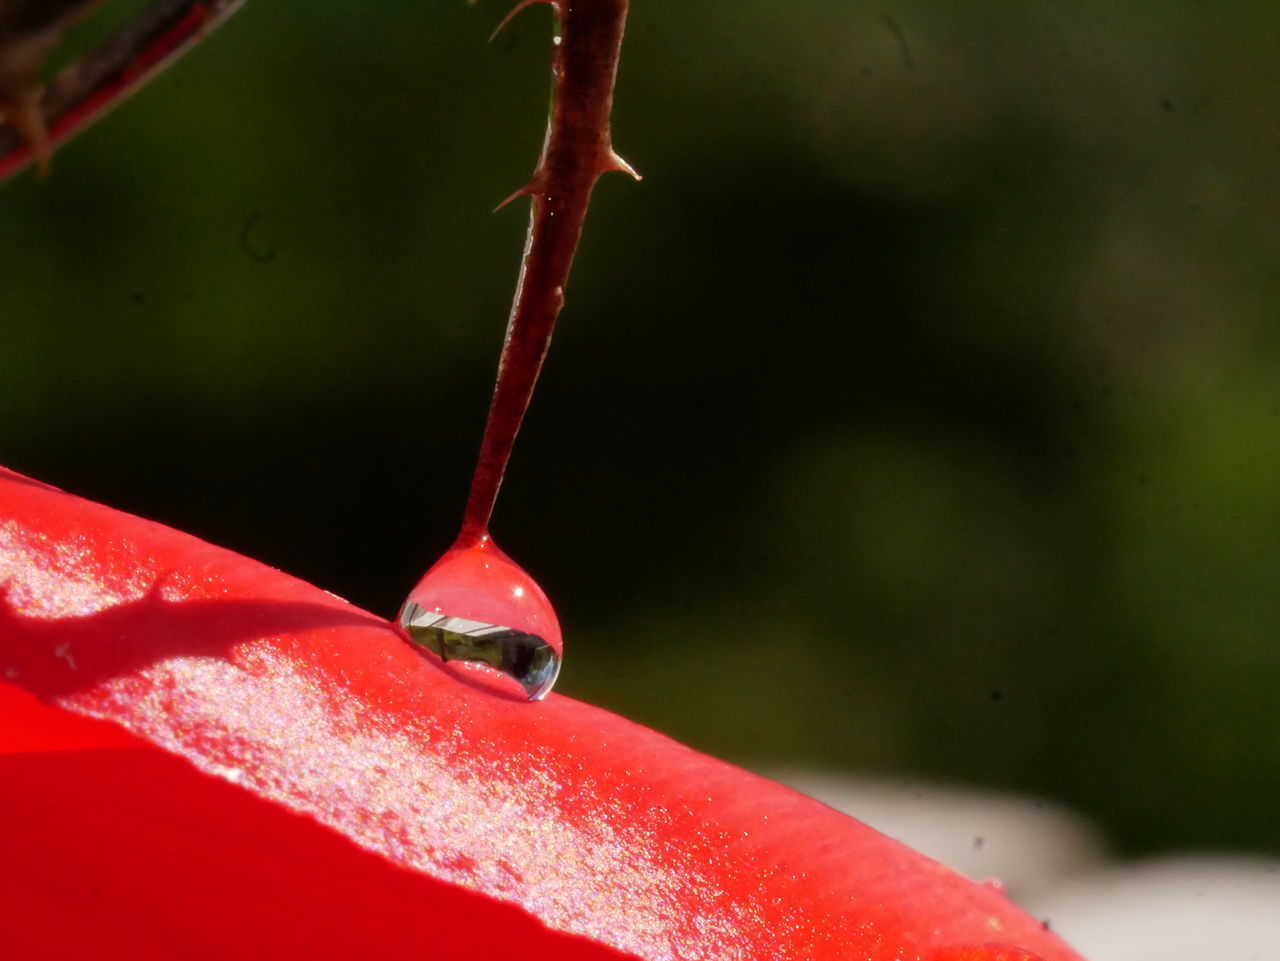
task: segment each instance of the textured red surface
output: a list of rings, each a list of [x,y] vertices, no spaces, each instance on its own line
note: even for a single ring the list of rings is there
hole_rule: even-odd
[[[704,756],[611,714],[557,695],[539,703],[515,702],[458,682],[407,644],[386,622],[284,574],[173,531],[0,471],[0,956],[8,958],[582,958],[988,961],[1070,961],[1079,957],[994,890],[972,883],[856,822],[790,790]]]

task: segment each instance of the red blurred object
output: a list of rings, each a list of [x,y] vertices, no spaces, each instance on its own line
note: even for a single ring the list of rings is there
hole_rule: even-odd
[[[1006,899],[803,795],[695,752],[621,718],[561,696],[526,704],[464,684],[415,651],[391,625],[297,579],[177,532],[0,470],[0,957],[22,959],[298,958],[645,959],[803,959],[841,961],[1079,961],[1077,954]]]
[[[1001,944],[989,943],[987,944],[944,948],[935,954],[931,961],[1043,961],[1039,956],[1019,948]]]

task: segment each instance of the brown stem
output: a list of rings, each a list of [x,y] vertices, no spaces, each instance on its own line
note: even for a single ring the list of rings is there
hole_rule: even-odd
[[[627,0],[552,0],[560,27],[553,54],[554,83],[552,108],[542,153],[531,181],[515,195],[531,195],[532,211],[520,273],[499,366],[498,377],[463,520],[461,541],[474,541],[485,536],[513,442],[525,414],[564,298],[564,291],[596,179],[612,169],[635,174],[613,151],[610,134],[612,99],[628,4]]]
[[[20,170],[34,157],[45,162],[48,148],[74,135],[196,43],[212,28],[238,9],[245,0],[154,0],[87,55],[63,69],[42,93],[32,80],[28,92],[40,94],[32,103],[26,131],[19,131],[13,123],[0,125],[0,182]],[[0,39],[0,64],[9,62],[15,50],[35,49],[41,55],[30,66],[32,71],[59,40],[65,25],[55,18],[48,23],[33,23],[29,31],[12,31]],[[70,20],[102,0],[63,0],[58,9]],[[0,99],[10,99],[20,90],[6,90],[0,83]],[[12,86],[24,78],[8,77]]]

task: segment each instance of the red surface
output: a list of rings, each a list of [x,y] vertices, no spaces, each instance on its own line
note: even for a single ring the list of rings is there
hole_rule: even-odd
[[[0,471],[0,957],[73,959],[500,958],[802,959],[852,961],[1070,961],[1079,957],[1005,899],[804,796],[704,756],[602,710],[555,695],[523,704],[460,683],[415,651],[386,622],[277,571],[173,531]]]
[[[944,948],[935,955],[933,961],[1041,961],[1039,956],[1019,948],[1001,944],[990,943],[981,945]]]

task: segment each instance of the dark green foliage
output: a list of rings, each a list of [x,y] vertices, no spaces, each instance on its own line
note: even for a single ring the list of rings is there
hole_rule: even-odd
[[[603,703],[716,753],[961,779],[1054,795],[1098,817],[1128,849],[1218,846],[1277,850],[1272,813],[1280,770],[1280,134],[1280,7],[1264,3],[804,3],[651,0],[635,3],[620,75],[614,142],[647,178],[601,182],[553,351],[494,520],[496,538],[543,582],[560,609],[570,650],[559,690]],[[487,212],[533,169],[546,108],[547,14],[527,13],[489,48],[482,37],[504,11],[488,3],[253,3],[201,50],[57,157],[51,183],[24,178],[0,190],[0,462],[260,557],[387,614],[455,533],[482,424],[524,228],[523,211]]]

